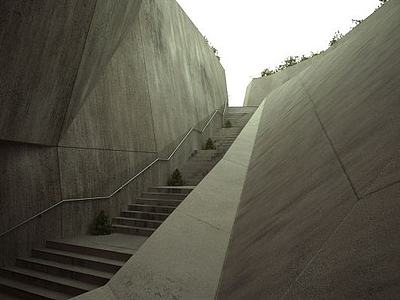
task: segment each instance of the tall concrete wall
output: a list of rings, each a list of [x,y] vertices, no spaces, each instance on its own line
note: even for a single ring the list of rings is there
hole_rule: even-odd
[[[267,89],[260,123],[220,283],[218,299],[397,299],[400,292],[399,277],[400,255],[399,223],[400,167],[400,55],[400,1],[390,1],[355,29],[347,39],[302,73],[271,92]]]
[[[0,164],[2,171],[0,178],[0,211],[3,216],[0,223],[0,233],[62,199],[108,195],[157,157],[170,153],[190,128],[202,126],[215,110],[223,106],[227,98],[224,70],[199,32],[175,1],[106,1],[17,1],[0,2],[0,96],[0,152]],[[32,245],[40,244],[49,236],[72,235],[84,231],[101,208],[115,213],[137,194],[140,188],[158,180],[165,181],[171,167],[160,166],[150,171],[141,179],[111,201],[95,201],[77,204],[66,204],[43,217],[42,221],[36,220],[2,239],[8,247],[3,247],[1,257],[7,257],[27,253]],[[55,228],[55,234],[38,233],[46,222]],[[189,146],[200,142],[192,136],[183,152],[187,155]],[[34,226],[36,234],[31,233]]]

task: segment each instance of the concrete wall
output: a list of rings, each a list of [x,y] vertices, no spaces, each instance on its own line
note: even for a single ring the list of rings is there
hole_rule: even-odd
[[[247,87],[245,96],[244,105],[260,105],[260,104],[268,94],[288,81],[292,78],[296,76],[313,64],[315,60],[319,59],[322,54],[314,57],[300,63],[296,65],[274,74],[266,77],[262,77],[253,79]]]
[[[6,217],[0,221],[0,233],[62,199],[108,195],[157,157],[169,154],[191,127],[202,127],[216,109],[223,107],[227,97],[224,70],[201,35],[175,1],[126,1],[26,1],[1,1],[0,8],[0,96],[0,144],[2,174],[0,180],[0,214]],[[165,183],[170,172],[179,162],[175,160],[169,164],[160,164],[112,200],[63,205],[61,209],[43,216],[41,222],[34,221],[6,238],[9,242],[3,249],[2,258],[28,253],[30,246],[39,244],[49,237],[47,233],[35,235],[23,246],[10,242],[27,234],[32,226],[38,229],[46,223],[51,224],[58,218],[55,236],[69,236],[86,231],[94,216],[103,208],[115,214],[147,185],[159,182]],[[181,160],[188,159],[189,147],[201,144],[202,137],[194,135],[187,143],[179,156]],[[221,123],[216,117],[210,129]]]
[[[397,299],[400,291],[398,270],[400,259],[399,219],[400,171],[400,107],[399,103],[400,83],[400,1],[390,1],[355,29],[347,39],[302,73],[271,92],[267,90],[261,119],[220,283],[218,299]]]

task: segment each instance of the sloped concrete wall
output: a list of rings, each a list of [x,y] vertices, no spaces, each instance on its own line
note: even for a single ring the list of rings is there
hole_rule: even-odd
[[[400,150],[400,56],[400,1],[390,1],[356,28],[350,37],[324,56],[320,61],[269,94],[265,99],[259,128],[220,283],[218,299],[397,299],[400,291],[398,270],[400,245],[399,232]]]
[[[266,96],[274,90],[279,87],[292,78],[296,76],[306,69],[317,60],[319,59],[322,54],[314,57],[300,63],[296,65],[274,74],[266,77],[262,77],[253,79],[247,87],[245,97],[244,104],[245,106],[256,105],[254,106],[260,105]]]
[[[0,233],[62,199],[108,195],[157,157],[170,153],[190,128],[201,126],[217,108],[222,107],[227,98],[224,70],[201,35],[175,1],[128,0],[66,1],[17,1],[1,1],[0,8],[1,35],[0,48],[0,107],[0,137],[2,154],[0,162],[3,172],[0,179],[0,213],[5,216],[0,223]],[[110,202],[105,201],[63,205],[63,209],[53,214],[46,214],[39,223],[35,221],[7,237],[2,257],[29,253],[29,246],[21,245],[27,240],[29,245],[40,245],[49,233],[31,235],[30,228],[35,227],[37,233],[46,221],[61,235],[72,235],[86,230],[95,215],[102,209],[115,213],[145,186],[157,180],[164,180],[169,171],[169,166],[152,170],[139,182]]]

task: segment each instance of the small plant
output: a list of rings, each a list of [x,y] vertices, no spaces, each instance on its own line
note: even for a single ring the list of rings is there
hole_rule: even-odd
[[[205,40],[216,57],[220,62],[220,56],[218,55],[218,51],[208,40],[204,35]]]
[[[168,181],[168,185],[171,186],[180,186],[184,185],[184,183],[181,172],[177,169],[175,169],[175,170],[172,174],[169,180]]]
[[[108,217],[103,210],[102,210],[98,216],[95,219],[92,225],[91,230],[91,234],[96,235],[107,235],[111,233],[111,225],[110,221]]]
[[[365,20],[361,19],[352,19],[352,22],[355,26],[354,27],[358,26],[360,24]]]
[[[205,150],[215,150],[216,148],[216,147],[213,142],[211,138],[208,138],[208,139],[205,146]]]
[[[227,128],[231,128],[232,126],[231,122],[229,121],[231,120],[227,120],[225,123],[225,127]]]
[[[341,39],[342,39],[344,35],[339,31],[336,31],[334,35],[329,43],[329,46],[333,46],[335,44]]]
[[[271,70],[267,68],[265,69],[261,72],[261,77],[264,77],[269,76],[275,74],[275,71],[273,70]]]

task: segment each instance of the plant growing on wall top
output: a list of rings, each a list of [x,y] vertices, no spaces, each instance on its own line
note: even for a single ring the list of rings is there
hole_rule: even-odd
[[[91,234],[96,235],[107,235],[111,233],[111,225],[110,221],[108,217],[103,210],[102,210],[98,216],[95,219],[91,227]]]
[[[168,185],[171,186],[180,186],[184,185],[184,183],[181,172],[177,169],[175,169],[175,170],[172,174],[169,180],[168,181]]]
[[[208,45],[213,52],[217,59],[220,61],[220,56],[218,55],[218,51],[208,40],[204,35],[204,38],[206,41]]]
[[[329,43],[329,46],[333,46],[335,44],[341,39],[342,39],[344,35],[339,31],[336,31],[334,35]]]

